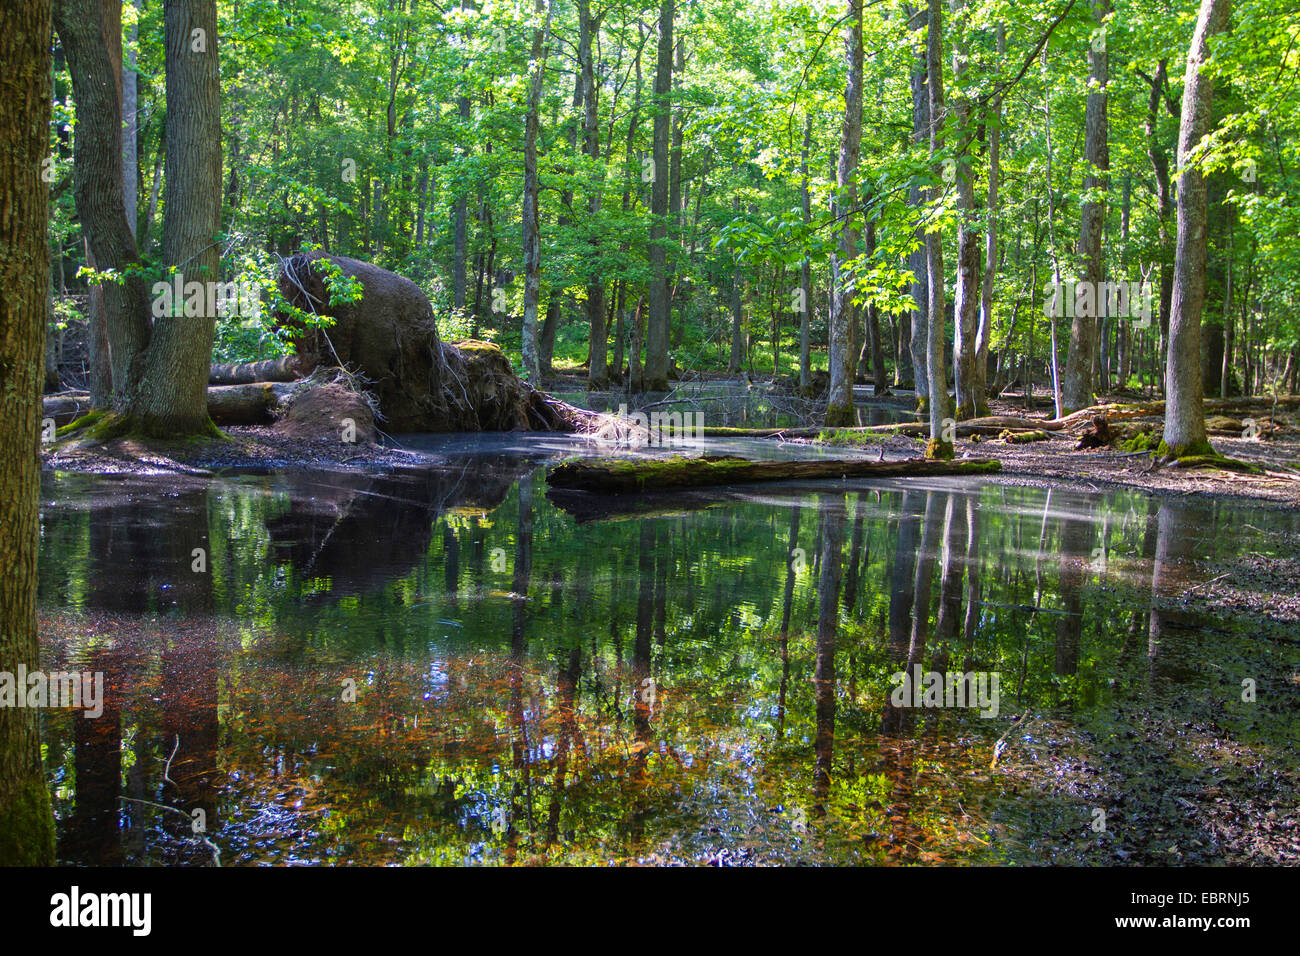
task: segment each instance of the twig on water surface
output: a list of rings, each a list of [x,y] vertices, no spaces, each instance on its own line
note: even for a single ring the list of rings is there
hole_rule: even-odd
[[[169,776],[169,772],[171,763],[179,749],[179,733],[175,738],[175,745],[171,754],[165,763],[163,775],[163,780],[177,786],[175,782]]]
[[[1193,587],[1184,592],[1182,596],[1186,597],[1199,589],[1207,587],[1230,576],[1231,572],[1227,572],[1201,584]]]
[[[140,799],[123,796],[119,796],[120,800],[138,803],[164,810],[175,812],[182,815],[189,822],[193,823],[193,817],[180,808],[168,805]],[[220,869],[220,852],[218,847],[204,835],[196,833],[192,835],[206,845],[212,853],[214,866]]]
[[[990,765],[990,769],[995,768],[1000,755],[1010,746],[1004,742],[1026,721],[1029,716],[1029,711],[1026,711],[995,743],[993,757]]]

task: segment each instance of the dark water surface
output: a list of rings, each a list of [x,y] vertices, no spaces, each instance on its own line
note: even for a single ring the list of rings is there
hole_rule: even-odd
[[[1194,617],[1175,600],[1210,577],[1201,562],[1244,552],[1277,554],[1260,528],[1300,527],[1300,518],[1227,505],[941,481],[752,488],[711,501],[660,499],[651,514],[573,517],[547,497],[541,461],[565,453],[565,443],[518,435],[496,439],[435,438],[414,442],[439,460],[397,475],[278,474],[205,480],[44,476],[39,607],[47,665],[103,672],[107,693],[102,719],[47,710],[42,726],[65,863],[210,864],[215,847],[222,864],[595,862],[1036,863],[1097,858],[1175,862],[1157,825],[1161,786],[1140,780],[1157,765],[1192,782],[1217,773],[1204,741],[1226,735],[1267,771],[1296,765],[1298,639],[1260,619]],[[891,674],[913,668],[999,675],[996,717],[971,708],[895,706]],[[1107,808],[1108,830],[1095,830],[1095,802],[1060,769],[1077,765],[1131,797]],[[1178,851],[1213,863],[1213,833]],[[1256,681],[1258,700],[1241,701],[1242,679]],[[1169,745],[1152,751],[1153,723]]]

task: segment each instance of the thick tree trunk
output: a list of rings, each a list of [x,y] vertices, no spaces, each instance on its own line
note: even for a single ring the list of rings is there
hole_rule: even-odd
[[[1211,453],[1205,426],[1201,372],[1200,329],[1205,294],[1206,236],[1206,186],[1204,173],[1190,156],[1212,128],[1213,79],[1202,71],[1209,57],[1209,38],[1228,29],[1230,0],[1202,0],[1195,32],[1188,54],[1179,132],[1179,187],[1177,197],[1177,238],[1166,381],[1167,406],[1162,450],[1170,457]]]
[[[646,390],[665,392],[668,388],[668,355],[670,311],[667,259],[668,220],[670,193],[669,151],[671,135],[671,90],[673,67],[673,24],[675,13],[675,0],[661,0],[657,63],[653,92],[654,102],[651,215],[648,256],[650,269],[647,294],[648,304],[644,375]]]
[[[187,283],[220,281],[220,251],[216,238],[220,228],[221,176],[220,87],[217,46],[218,24],[215,0],[167,0],[164,13],[166,54],[167,118],[166,202],[164,207],[163,257]],[[127,405],[131,429],[153,437],[175,437],[207,433],[213,428],[207,413],[206,388],[209,376],[216,315],[173,314],[155,317],[154,328],[143,357],[143,371],[139,387]]]
[[[1104,192],[1107,186],[1109,161],[1107,103],[1108,57],[1104,40],[1099,43],[1093,42],[1089,52],[1090,82],[1085,121],[1085,160],[1087,165],[1083,183],[1085,194],[1091,191],[1104,193],[1090,197],[1081,202],[1081,231],[1079,251],[1084,263],[1083,279],[1095,291],[1100,289],[1104,266],[1101,244],[1106,215]],[[1072,321],[1066,365],[1061,383],[1063,411],[1070,412],[1092,404],[1096,358],[1095,346],[1097,317],[1076,314]],[[1093,0],[1093,13],[1099,27],[1110,10],[1110,0]],[[1095,302],[1097,314],[1101,311],[1101,302]]]
[[[103,299],[103,338],[92,329],[92,348],[98,355],[111,352],[112,403],[121,410],[132,399],[142,370],[137,361],[150,336],[146,283],[133,269],[139,263],[135,240],[126,217],[123,187],[120,3],[115,0],[59,0],[54,11],[55,23],[66,54],[79,118],[74,144],[74,190],[78,217],[96,268],[126,273],[124,283],[104,283],[100,288]],[[102,388],[95,388],[96,397],[102,396]]]
[[[831,258],[831,307],[828,320],[830,381],[825,422],[828,426],[852,425],[856,422],[853,391],[856,354],[853,345],[852,281],[847,266],[857,255],[856,204],[856,176],[860,153],[862,121],[863,48],[861,0],[849,0],[847,24],[843,32],[847,70],[845,93],[845,112],[840,143],[834,211],[838,221],[838,248]]]
[[[6,108],[0,120],[0,294],[0,412],[7,426],[0,437],[0,671],[13,675],[21,669],[35,671],[40,667],[36,612],[40,462],[38,452],[41,412],[42,347],[49,268],[49,250],[47,242],[48,186],[40,175],[47,150],[51,109],[50,0],[3,0],[0,4],[0,63],[4,63]],[[54,862],[54,824],[42,766],[37,709],[13,706],[12,698],[0,705],[0,866],[51,866]]]

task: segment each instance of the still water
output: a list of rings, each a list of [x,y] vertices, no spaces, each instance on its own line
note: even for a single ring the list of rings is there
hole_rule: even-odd
[[[1215,504],[952,481],[765,486],[707,498],[654,500],[635,516],[547,494],[543,463],[566,449],[541,437],[427,439],[425,464],[388,475],[297,473],[161,479],[44,475],[39,609],[46,666],[104,674],[104,716],[45,711],[41,723],[64,863],[121,865],[625,863],[923,863],[1174,862],[1160,824],[1166,775],[1190,788],[1218,773],[1204,738],[1224,734],[1267,770],[1296,765],[1298,636],[1257,617],[1193,614],[1179,598],[1211,577],[1203,562],[1247,552],[1277,554],[1263,527],[1300,529],[1298,517]],[[996,674],[996,714],[896,694],[896,672]],[[1177,851],[1189,862],[1217,861],[1209,827]],[[1243,677],[1257,682],[1257,701],[1241,701]],[[1097,830],[1095,809],[1104,799],[1110,827]]]

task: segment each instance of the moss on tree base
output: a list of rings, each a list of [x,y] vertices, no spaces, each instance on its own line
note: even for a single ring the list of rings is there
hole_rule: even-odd
[[[61,438],[73,437],[101,442],[123,439],[133,439],[159,441],[227,440],[227,436],[208,418],[195,430],[182,432],[164,427],[155,421],[142,420],[139,416],[103,410],[94,410],[56,430],[56,437]]]
[[[955,451],[953,443],[933,438],[927,442],[925,450],[925,457],[928,460],[945,461],[951,461],[955,456]]]
[[[1161,460],[1166,462],[1190,457],[1219,457],[1217,453],[1208,440],[1193,442],[1178,446],[1171,446],[1162,438],[1157,447],[1157,457]]]
[[[0,866],[52,866],[55,858],[55,832],[48,791],[42,774],[36,774],[34,778],[21,784],[0,803]]]

